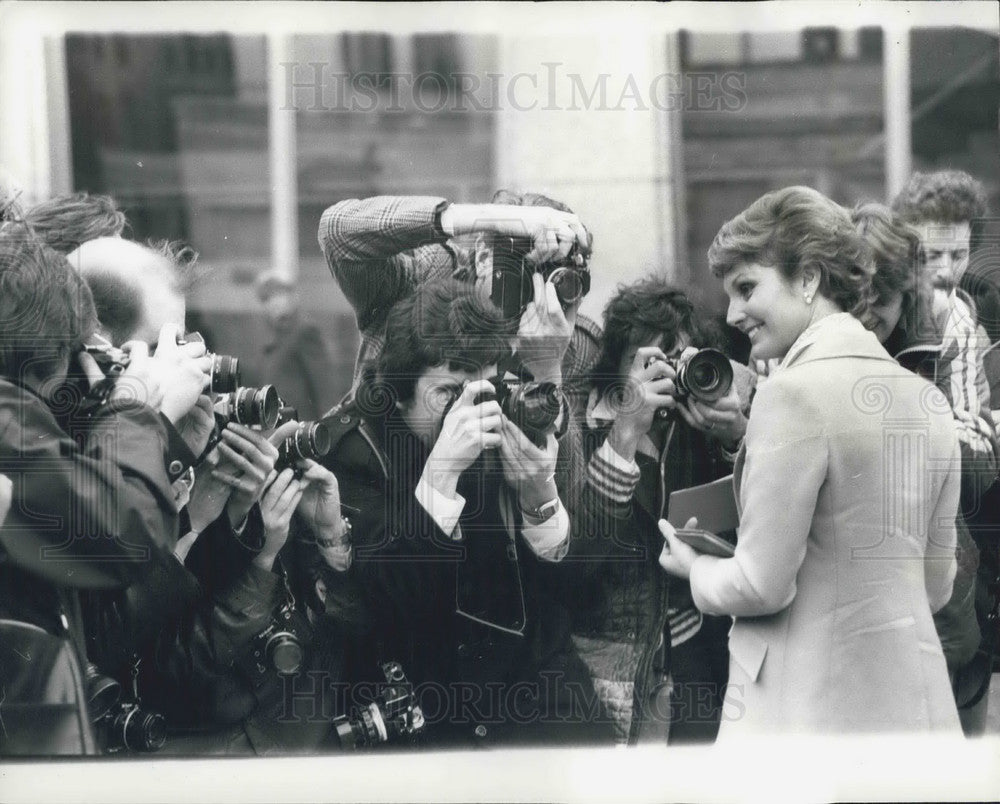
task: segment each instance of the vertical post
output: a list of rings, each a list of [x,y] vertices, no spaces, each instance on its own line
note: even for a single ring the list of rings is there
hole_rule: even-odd
[[[272,268],[294,282],[298,276],[298,210],[296,124],[295,98],[285,98],[286,86],[286,65],[293,60],[292,35],[272,32],[268,37],[268,121],[269,143],[271,244]]]
[[[73,189],[70,118],[65,46],[66,39],[65,35],[51,35],[44,38],[49,140],[49,188],[52,195],[69,194]]]
[[[662,213],[658,215],[661,265],[665,267],[670,280],[681,286],[687,286],[691,279],[690,266],[687,260],[687,228],[686,191],[683,167],[684,162],[682,122],[682,103],[671,104],[655,116],[662,129],[657,136],[657,157],[660,163],[657,171],[661,185],[660,202]],[[681,86],[681,70],[679,32],[673,31],[666,34],[664,45],[665,59],[665,74],[672,76],[670,80],[671,85]]]
[[[884,27],[883,70],[884,144],[886,200],[890,202],[902,188],[909,178],[912,168],[911,143],[910,88],[910,27],[905,24]]]

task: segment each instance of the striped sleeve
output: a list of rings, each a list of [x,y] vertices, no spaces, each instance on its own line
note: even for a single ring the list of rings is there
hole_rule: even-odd
[[[599,493],[617,503],[628,503],[631,498],[640,477],[639,467],[634,460],[628,460],[619,455],[606,439],[592,456],[588,466],[588,481]]]

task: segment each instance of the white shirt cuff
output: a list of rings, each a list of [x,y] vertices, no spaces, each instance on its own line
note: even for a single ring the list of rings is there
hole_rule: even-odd
[[[554,562],[560,561],[568,551],[569,544],[570,520],[566,510],[560,501],[557,511],[548,519],[540,524],[529,524],[526,520],[522,527],[522,534],[534,553],[541,559]]]
[[[426,478],[421,477],[414,492],[417,501],[445,534],[451,538],[466,504],[465,498],[458,494],[453,498],[448,498],[432,486]]]

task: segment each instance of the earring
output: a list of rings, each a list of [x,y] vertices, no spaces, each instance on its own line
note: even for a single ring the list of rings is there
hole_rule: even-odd
[[[808,294],[804,294],[804,299],[807,304],[811,305],[812,300],[812,296]]]

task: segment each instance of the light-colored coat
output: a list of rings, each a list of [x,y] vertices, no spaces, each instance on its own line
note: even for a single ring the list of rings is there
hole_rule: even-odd
[[[739,542],[733,559],[697,558],[690,582],[696,603],[703,612],[736,617],[730,636],[730,674],[719,739],[753,734],[960,731],[941,647],[930,615],[948,601],[955,573],[955,522],[960,486],[959,445],[947,400],[934,386],[898,366],[869,331],[847,313],[824,317],[796,341],[777,372],[761,384],[753,405],[744,447],[735,467],[734,484],[742,515]]]

